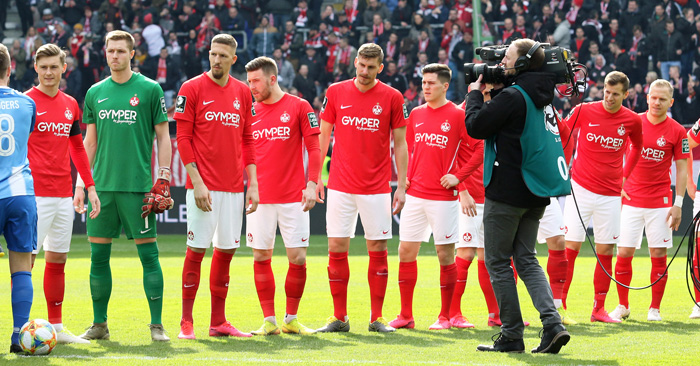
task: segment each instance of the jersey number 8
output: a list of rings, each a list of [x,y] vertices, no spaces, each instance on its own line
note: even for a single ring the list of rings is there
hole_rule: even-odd
[[[15,122],[13,117],[8,114],[0,114],[0,156],[9,156],[13,154],[15,150],[15,139],[13,134],[15,125],[14,127]]]

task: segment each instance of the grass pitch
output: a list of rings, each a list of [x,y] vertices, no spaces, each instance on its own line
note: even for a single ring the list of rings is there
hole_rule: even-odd
[[[630,291],[632,316],[622,324],[589,323],[593,299],[592,279],[595,260],[586,242],[576,264],[576,272],[569,296],[569,314],[580,323],[569,328],[573,338],[560,355],[536,355],[529,353],[515,355],[479,353],[475,349],[479,343],[491,343],[491,336],[500,330],[486,326],[487,311],[477,278],[477,265],[471,266],[463,302],[463,314],[477,326],[471,330],[427,331],[438,316],[440,305],[438,264],[433,245],[424,244],[419,257],[419,278],[415,292],[414,309],[416,328],[386,335],[367,332],[370,305],[366,274],[368,258],[363,238],[355,238],[351,244],[349,299],[350,333],[303,336],[284,335],[246,339],[223,339],[208,337],[210,305],[208,283],[211,249],[204,258],[201,283],[194,311],[196,341],[177,340],[181,310],[180,286],[185,247],[185,236],[160,236],[160,257],[165,279],[164,326],[172,339],[170,343],[152,343],[147,325],[150,319],[142,285],[141,267],[134,244],[124,239],[114,241],[112,255],[113,290],[109,311],[110,341],[94,341],[89,345],[58,345],[51,355],[44,357],[19,357],[7,353],[11,331],[9,270],[4,257],[0,262],[0,289],[3,313],[0,317],[0,334],[6,337],[0,344],[0,364],[35,365],[39,362],[50,365],[98,363],[102,365],[198,365],[291,363],[296,364],[399,364],[416,365],[507,364],[542,364],[647,365],[690,364],[696,361],[695,339],[700,336],[700,320],[688,320],[692,305],[685,282],[685,246],[670,269],[670,275],[661,311],[664,321],[658,323],[646,322],[651,290]],[[75,236],[66,269],[66,292],[63,310],[64,325],[79,335],[92,320],[89,284],[90,251],[86,236]],[[250,331],[262,325],[262,315],[253,281],[252,250],[243,246],[233,258],[226,316],[238,329]],[[332,303],[327,278],[327,246],[325,236],[313,236],[308,257],[308,279],[299,312],[299,321],[312,328],[321,327],[332,313]],[[399,290],[397,285],[398,243],[397,238],[389,243],[389,283],[383,315],[390,321],[400,310]],[[538,346],[541,324],[523,283],[518,281],[524,318],[533,324],[525,330],[526,350]],[[273,267],[277,283],[276,307],[278,322],[282,321],[285,303],[284,284],[288,264],[279,239]],[[44,259],[40,253],[33,272],[35,295],[31,318],[47,318],[43,292]],[[650,261],[645,249],[641,249],[634,261],[633,287],[649,284]],[[613,283],[606,304],[610,312],[617,304],[617,293]],[[541,263],[546,266],[546,247],[539,244]]]

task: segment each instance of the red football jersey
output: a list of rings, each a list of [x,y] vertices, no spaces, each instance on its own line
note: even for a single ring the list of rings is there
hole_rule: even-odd
[[[623,204],[644,208],[660,208],[672,206],[671,175],[670,169],[674,160],[688,159],[690,150],[685,129],[676,121],[668,116],[663,122],[655,125],[648,121],[646,113],[641,113],[643,132],[643,145],[641,158],[624,185],[625,192],[630,196],[631,201],[623,197]]]
[[[80,135],[79,123],[80,115],[80,110],[74,98],[60,91],[53,98],[34,87],[25,94],[34,100],[37,106],[37,111],[35,128],[28,141],[28,157],[34,182],[36,196],[49,197],[73,197],[70,158],[70,148],[69,136]],[[85,172],[81,172],[83,178],[87,184]]]
[[[304,147],[301,139],[311,136],[317,139],[320,132],[318,120],[310,104],[306,100],[286,94],[275,104],[255,103],[254,108],[256,113],[252,121],[253,138],[255,139],[257,174],[259,190],[260,203],[267,204],[288,203],[299,202],[301,198],[301,192],[306,186],[303,158]]]
[[[440,180],[445,174],[456,174],[458,169],[457,155],[460,147],[467,134],[464,122],[465,114],[464,110],[459,108],[453,102],[449,102],[443,106],[436,109],[429,107],[427,103],[413,109],[409,117],[406,136],[409,150],[408,179],[410,183],[407,193],[415,197],[432,200],[458,200],[458,186],[447,190],[441,185]]]
[[[578,129],[577,145],[572,168],[572,179],[584,188],[597,194],[609,196],[619,195],[622,188],[623,168],[623,158],[626,150],[625,148],[628,140],[635,146],[639,148],[642,144],[642,127],[640,117],[632,111],[623,107],[613,115],[605,110],[601,101],[598,102],[582,103],[575,107],[566,118],[567,125],[572,129]]]
[[[178,148],[184,165],[195,162],[205,184],[209,190],[229,192],[243,192],[243,171],[245,166],[254,162],[254,145],[251,126],[252,97],[247,85],[231,77],[226,86],[221,87],[205,73],[185,82],[180,89],[176,101],[176,109],[174,117],[177,122],[177,134]],[[193,185],[188,173],[186,188],[192,189]]]
[[[354,78],[331,85],[327,91],[323,109],[321,113],[321,119],[335,125],[334,133],[335,141],[332,152],[332,157],[327,188],[351,194],[373,194],[390,193],[391,167],[391,142],[392,130],[406,126],[407,111],[403,103],[403,96],[396,90],[379,81],[373,88],[364,93],[360,92],[354,84]]]
[[[467,190],[477,204],[485,204],[485,188],[483,182],[484,141],[472,138],[467,132],[466,136],[460,145],[457,157],[457,162],[460,167],[467,167],[467,176],[458,187],[459,192]],[[460,109],[465,110],[466,100],[459,105]]]

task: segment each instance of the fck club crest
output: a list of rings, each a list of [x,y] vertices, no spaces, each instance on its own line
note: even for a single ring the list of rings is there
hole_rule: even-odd
[[[383,110],[379,104],[376,104],[372,109],[373,114],[378,115],[380,115],[381,114]]]
[[[466,242],[470,242],[472,241],[472,237],[471,233],[468,233],[468,232],[463,235],[463,240]]]
[[[280,121],[284,123],[288,123],[290,121],[291,117],[286,111],[280,116]]]
[[[136,107],[139,103],[140,102],[137,96],[135,94],[130,100],[130,105],[134,107]]]
[[[74,120],[73,119],[73,115],[72,112],[68,109],[66,109],[66,111],[64,113],[65,118],[70,121]]]
[[[441,124],[441,129],[443,132],[447,132],[450,131],[451,127],[449,123],[446,120],[445,122]]]
[[[659,147],[664,147],[666,145],[666,141],[664,137],[662,136],[658,138],[656,142]]]
[[[624,136],[625,132],[625,130],[624,125],[621,125],[617,130],[617,132],[620,136]]]
[[[233,103],[233,105],[236,110],[240,110],[240,103],[238,99],[236,98]]]

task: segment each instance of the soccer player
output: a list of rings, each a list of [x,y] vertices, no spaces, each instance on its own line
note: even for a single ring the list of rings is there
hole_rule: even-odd
[[[66,68],[65,54],[56,44],[45,44],[36,51],[34,65],[40,84],[25,93],[37,104],[36,128],[29,140],[29,151],[28,156],[35,184],[38,220],[37,226],[38,243],[42,243],[45,253],[44,292],[47,304],[48,319],[57,332],[58,343],[89,343],[89,341],[78,337],[62,325],[62,307],[65,289],[65,265],[70,247],[74,215],[73,209],[79,213],[85,212],[83,203],[84,195],[82,187],[77,189],[74,203],[72,197],[71,158],[85,183],[92,209],[89,216],[94,219],[99,214],[100,204],[92,177],[83,143],[79,124],[80,110],[75,99],[59,90],[60,81]],[[38,249],[33,252],[35,258]]]
[[[85,339],[109,339],[110,335],[107,323],[107,312],[112,286],[110,263],[112,239],[119,237],[123,227],[128,239],[134,240],[143,269],[143,284],[151,316],[150,330],[152,341],[169,341],[162,324],[161,318],[163,301],[163,276],[158,257],[158,252],[154,201],[169,200],[170,167],[172,150],[163,92],[158,83],[132,71],[129,64],[134,55],[134,40],[130,33],[122,31],[112,31],[105,36],[106,59],[111,72],[111,76],[93,85],[85,96],[83,122],[88,125],[84,142],[101,203],[101,214],[95,218],[87,217],[87,231],[91,249],[90,287],[92,296],[94,317],[93,323],[81,337]],[[158,179],[153,187],[151,162],[154,136],[157,144]],[[144,199],[144,193],[148,194],[149,198]],[[157,208],[162,212],[160,203]],[[83,186],[79,180],[77,186]]]
[[[695,176],[693,175],[692,154],[691,150],[691,158],[688,167],[688,180],[686,186],[690,197],[694,200],[693,213],[694,218],[700,211],[700,194],[697,193],[697,188],[695,184]],[[687,133],[690,150],[700,145],[700,118]],[[700,232],[696,232],[695,254],[693,260],[693,271],[696,276],[700,276],[700,255],[697,251],[700,247]],[[697,285],[694,284],[693,287],[696,303],[693,308],[689,317],[691,319],[700,319],[700,290],[698,290]]]
[[[225,336],[248,337],[253,335],[237,330],[225,317],[225,304],[228,291],[230,263],[240,243],[240,237],[245,202],[252,202],[246,213],[255,212],[258,202],[258,195],[254,145],[251,128],[252,99],[247,86],[229,75],[230,68],[237,60],[236,52],[237,42],[230,34],[218,34],[212,40],[209,55],[211,70],[185,82],[177,95],[175,115],[178,129],[177,136],[179,152],[188,174],[186,185],[187,191],[186,195],[188,219],[187,248],[182,275],[182,307],[181,330],[177,338],[186,339],[195,339],[192,311],[200,281],[201,263],[207,249],[213,243],[214,248],[210,272],[211,312],[209,335],[214,337]],[[249,186],[244,198],[243,165],[247,171]]]
[[[412,310],[413,295],[417,278],[417,258],[421,242],[429,240],[432,231],[440,267],[441,310],[437,320],[429,329],[438,330],[451,328],[449,313],[457,277],[454,248],[458,238],[458,217],[454,214],[459,208],[457,185],[466,178],[466,167],[458,167],[456,163],[459,148],[468,138],[464,124],[464,111],[445,97],[451,77],[451,70],[444,64],[428,64],[422,70],[422,88],[427,103],[415,108],[408,118],[407,138],[408,149],[411,155],[408,171],[409,186],[407,192],[406,203],[401,215],[399,255],[400,262],[398,280],[401,296],[401,313],[389,324],[395,328],[415,328]]]
[[[260,203],[256,212],[247,217],[247,246],[253,248],[255,284],[265,320],[260,329],[251,332],[255,335],[279,334],[274,308],[275,282],[271,263],[277,228],[279,226],[289,263],[285,285],[286,299],[286,309],[282,331],[286,333],[309,334],[315,332],[297,321],[297,312],[306,282],[306,256],[310,233],[309,210],[313,208],[316,202],[315,192],[321,164],[320,150],[318,136],[320,132],[318,120],[311,106],[306,100],[283,92],[278,82],[278,69],[275,61],[267,57],[259,57],[246,64],[248,83],[255,100],[254,109],[256,113],[252,126],[255,143],[256,161],[260,171],[258,175]],[[305,176],[303,160],[303,146],[308,151],[309,165],[308,182]]]
[[[566,298],[573,276],[575,261],[585,237],[587,224],[592,218],[596,244],[596,252],[607,273],[612,274],[612,259],[614,245],[619,242],[620,232],[620,221],[621,193],[624,183],[640,158],[642,146],[642,124],[639,115],[621,105],[628,93],[629,80],[625,74],[615,71],[606,75],[604,89],[604,100],[580,104],[573,109],[567,117],[566,122],[572,130],[578,129],[578,143],[572,166],[572,196],[567,197],[564,212],[565,223],[568,230],[566,234],[566,255],[568,262],[566,281],[562,298],[562,305],[566,310]],[[612,323],[621,322],[610,317],[604,308],[605,300],[610,284],[610,279],[597,262],[593,280],[595,295],[591,320]],[[631,142],[623,170],[623,159],[627,142]]]
[[[642,236],[645,231],[651,259],[650,282],[659,281],[652,286],[652,298],[647,317],[647,321],[661,321],[660,306],[668,277],[666,273],[667,248],[672,248],[672,230],[677,230],[681,220],[682,206],[687,184],[687,167],[690,150],[686,131],[677,121],[667,116],[667,112],[674,102],[672,85],[667,80],[659,79],[651,83],[647,97],[648,111],[640,114],[643,130],[643,145],[641,159],[625,184],[625,188],[622,196],[621,229],[615,272],[616,279],[621,283],[628,286],[631,282],[633,270],[632,261],[636,249],[641,248]],[[630,309],[628,297],[629,289],[617,284],[619,304],[610,314],[611,319],[621,320],[629,317]],[[676,164],[676,198],[672,204],[671,200],[672,196],[670,170],[673,160]]]
[[[0,234],[4,234],[7,245],[11,278],[11,296],[13,323],[13,330],[10,349],[10,353],[21,353],[22,349],[19,343],[19,330],[28,321],[33,299],[33,288],[31,280],[31,253],[36,247],[36,232],[37,218],[33,179],[31,173],[27,156],[29,137],[35,126],[36,110],[35,103],[28,97],[8,87],[11,73],[11,60],[9,52],[5,45],[0,44]]]
[[[355,59],[356,78],[333,84],[328,89],[321,114],[321,156],[326,156],[331,135],[335,126],[335,140],[328,184],[328,201],[326,219],[329,244],[329,282],[334,304],[334,315],[328,318],[327,324],[317,331],[326,332],[349,332],[349,322],[347,316],[347,288],[349,277],[348,253],[351,238],[354,234],[358,213],[361,217],[369,256],[368,276],[371,298],[370,331],[383,332],[395,331],[381,315],[388,278],[387,249],[387,239],[392,238],[392,206],[394,215],[400,212],[405,202],[406,176],[408,156],[405,138],[407,111],[403,103],[403,97],[398,91],[377,80],[377,76],[383,69],[383,51],[377,44],[368,43],[361,46]],[[390,151],[392,134],[398,178],[398,185],[392,203],[390,182],[391,177],[391,158]],[[318,202],[322,202],[325,197],[323,186],[317,185]]]

